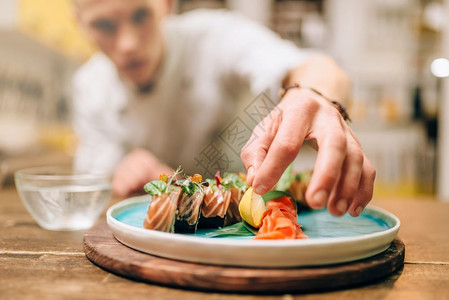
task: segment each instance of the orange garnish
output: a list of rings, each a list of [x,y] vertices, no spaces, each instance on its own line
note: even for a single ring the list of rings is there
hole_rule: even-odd
[[[202,181],[202,176],[199,174],[194,174],[192,177],[192,181],[199,183],[203,182]]]
[[[270,200],[266,203],[267,210],[264,214],[261,227],[260,227],[255,239],[303,239],[308,237],[303,232],[297,222],[297,215],[293,203],[290,198],[286,196],[284,196]]]
[[[167,183],[168,179],[169,178],[167,174],[163,173],[161,174],[160,175],[160,180],[163,181]]]
[[[237,175],[242,181],[246,182],[247,177],[245,176],[247,175],[241,172],[239,172],[238,174],[237,172]]]

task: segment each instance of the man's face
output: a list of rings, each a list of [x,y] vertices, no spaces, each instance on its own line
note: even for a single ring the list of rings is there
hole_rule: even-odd
[[[170,0],[77,0],[78,15],[79,21],[90,39],[115,63],[121,75],[138,85],[143,86],[151,82],[162,57],[163,42],[161,30],[161,20],[169,13],[170,5]]]

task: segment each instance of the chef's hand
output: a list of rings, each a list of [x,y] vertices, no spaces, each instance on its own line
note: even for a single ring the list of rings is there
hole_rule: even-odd
[[[247,171],[247,183],[255,188],[255,192],[259,194],[265,194],[275,185],[286,168],[296,157],[304,141],[309,140],[318,153],[312,177],[305,196],[307,203],[313,208],[322,208],[327,204],[329,212],[336,216],[340,216],[348,212],[353,216],[358,216],[371,199],[376,171],[364,154],[360,144],[351,129],[345,122],[336,108],[327,101],[310,90],[304,89],[291,89],[285,95],[282,102],[254,129],[253,136],[241,151],[241,158]]]
[[[121,197],[127,196],[134,192],[143,192],[143,187],[148,181],[159,179],[159,175],[162,173],[168,174],[172,174],[173,170],[160,162],[153,154],[146,150],[138,148],[132,151],[124,157],[115,170],[112,185],[113,193]]]

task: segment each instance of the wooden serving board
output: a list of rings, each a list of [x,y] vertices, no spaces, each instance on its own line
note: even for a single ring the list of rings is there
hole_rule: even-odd
[[[242,292],[253,293],[307,291],[333,289],[358,285],[378,279],[387,275],[404,265],[405,247],[401,240],[395,239],[386,251],[373,257],[348,263],[327,266],[268,269],[206,265],[173,260],[154,256],[131,249],[117,241],[105,221],[101,221],[85,233],[83,242],[85,255],[95,264],[113,273],[137,280],[183,288],[231,292]]]

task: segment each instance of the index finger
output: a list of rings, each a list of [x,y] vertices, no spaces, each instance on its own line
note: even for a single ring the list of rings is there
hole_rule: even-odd
[[[254,174],[259,167],[266,156],[269,148],[273,140],[279,125],[280,119],[280,114],[269,113],[272,114],[266,117],[255,127],[251,136],[249,140],[246,145],[242,148],[241,155],[241,159],[247,171],[247,184],[251,186],[253,185]]]
[[[253,185],[256,193],[260,194],[264,194],[270,190],[277,182],[287,167],[296,157],[308,132],[310,124],[310,117],[298,117],[298,114],[293,111],[289,111],[284,114],[282,122],[271,144],[267,154],[262,164],[255,175]]]

